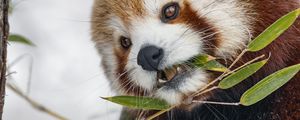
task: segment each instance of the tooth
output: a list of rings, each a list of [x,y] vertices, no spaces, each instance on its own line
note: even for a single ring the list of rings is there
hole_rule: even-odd
[[[159,83],[165,83],[167,81],[160,79],[159,78]]]
[[[182,68],[181,67],[177,67],[177,69],[176,69],[178,73],[181,73],[182,72]]]

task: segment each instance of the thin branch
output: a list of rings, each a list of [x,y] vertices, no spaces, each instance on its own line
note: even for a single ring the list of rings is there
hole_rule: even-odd
[[[165,110],[160,111],[152,115],[145,119],[148,120],[152,120],[157,117],[164,113],[169,111],[176,107],[178,105],[175,105]]]
[[[230,103],[222,102],[218,102],[204,101],[197,101],[195,100],[191,102],[196,103],[209,104],[221,105],[234,106],[238,106],[241,104],[239,103]]]
[[[66,120],[68,119],[59,114],[53,111],[39,103],[29,97],[22,92],[19,88],[19,87],[14,84],[13,84],[10,82],[9,81],[6,85],[6,86],[19,96],[25,100],[34,108],[40,111],[48,114],[60,120]]]
[[[202,95],[209,92],[220,88],[217,86],[215,86],[211,88],[203,91],[198,94],[197,96]]]
[[[25,53],[27,54],[24,54],[18,57],[8,65],[8,69],[12,68],[14,66],[20,62],[20,61],[26,59],[24,58],[28,58],[29,60],[29,65],[28,72],[29,70],[28,80],[26,94],[28,95],[30,94],[30,90],[32,81],[31,77],[32,78],[33,67],[34,61],[33,56],[31,54]]]
[[[251,64],[260,59],[264,58],[265,56],[266,55],[262,55],[260,56],[255,58],[250,61],[239,67],[234,70],[231,71],[227,73],[226,73],[225,77],[226,76],[235,72],[245,67],[246,66]]]
[[[191,95],[189,96],[192,97],[199,96],[202,92],[203,91],[204,91],[210,87],[211,86],[218,82],[218,81],[222,79],[225,74],[224,72],[223,74],[208,84],[198,91]]]
[[[16,65],[18,63],[26,58],[26,57],[30,59],[30,61],[33,61],[33,56],[30,54],[26,53],[22,55],[13,60],[11,63],[9,63],[8,67],[9,69]]]
[[[242,57],[247,51],[248,53],[248,50],[246,49],[242,51],[239,55],[229,67],[228,69],[231,69]]]
[[[8,77],[12,75],[18,73],[16,72],[11,72],[7,74],[6,77]]]

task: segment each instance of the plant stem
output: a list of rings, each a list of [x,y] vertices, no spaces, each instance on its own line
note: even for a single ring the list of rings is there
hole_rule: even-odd
[[[230,70],[242,57],[248,50],[246,49],[242,51],[239,55],[229,67],[228,70]]]
[[[239,103],[230,103],[222,102],[218,102],[204,101],[197,101],[195,100],[191,102],[195,103],[199,103],[206,104],[210,104],[223,105],[234,106],[238,106],[241,104]]]
[[[209,86],[211,86],[217,82],[221,79],[222,79],[222,76],[224,73],[223,74],[211,82],[205,86],[203,87],[205,88],[203,88],[191,95],[191,97],[193,97],[198,96],[202,94],[202,91],[207,91],[205,90],[209,88]]]
[[[215,86],[213,87],[203,91],[196,95],[197,96],[207,93],[216,89],[220,89],[219,88],[218,86]]]
[[[250,61],[235,69],[229,72],[224,75],[225,76],[229,75],[245,67],[246,66],[251,64],[260,59],[265,57],[265,55],[261,55],[261,56],[255,58]]]
[[[162,114],[171,110],[177,106],[178,105],[175,105],[165,110],[160,111],[156,113],[155,114],[150,116],[147,118],[145,119],[148,120],[152,120]]]

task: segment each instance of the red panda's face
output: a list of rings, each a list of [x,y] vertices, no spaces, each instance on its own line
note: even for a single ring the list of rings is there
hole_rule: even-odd
[[[107,76],[111,80],[112,88],[121,94],[134,95],[152,95],[165,100],[171,104],[177,104],[186,96],[200,89],[209,82],[209,75],[203,70],[189,67],[186,63],[194,57],[200,54],[208,54],[225,59],[229,59],[236,55],[237,51],[242,49],[250,38],[249,32],[251,21],[248,19],[247,12],[248,5],[238,0],[96,0],[93,13],[92,24],[93,38],[102,56],[102,60]],[[166,69],[174,73],[166,73]]]

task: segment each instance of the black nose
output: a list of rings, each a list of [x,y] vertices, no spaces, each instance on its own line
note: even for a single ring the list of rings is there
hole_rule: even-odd
[[[144,70],[153,71],[157,71],[159,66],[159,64],[163,58],[164,57],[164,53],[163,49],[159,48],[155,46],[147,46],[143,48],[139,51],[137,61],[138,65],[140,65]]]

